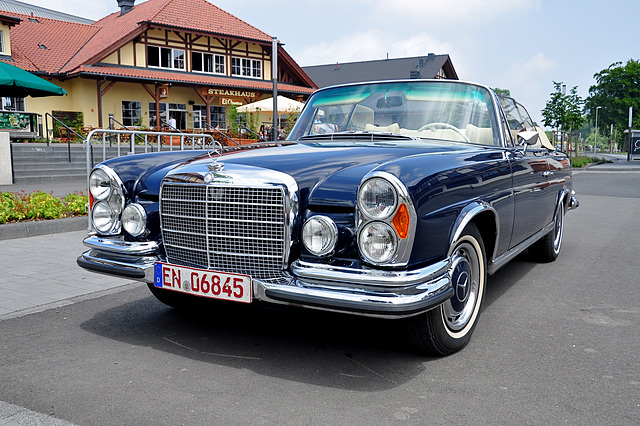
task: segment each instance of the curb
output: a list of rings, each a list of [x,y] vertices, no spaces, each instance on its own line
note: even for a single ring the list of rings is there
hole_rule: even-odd
[[[37,221],[31,221],[2,224],[0,226],[0,240],[6,240],[22,238],[83,230],[87,230],[88,226],[88,220],[86,216]]]

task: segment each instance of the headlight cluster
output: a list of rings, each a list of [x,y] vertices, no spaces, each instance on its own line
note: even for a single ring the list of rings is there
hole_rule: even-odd
[[[146,230],[146,213],[143,207],[135,203],[128,204],[125,208],[125,198],[123,186],[116,174],[110,168],[97,166],[91,173],[89,180],[89,190],[92,198],[91,221],[95,230],[101,234],[108,235],[114,235],[120,233],[122,228],[134,237],[140,235]]]
[[[378,265],[403,263],[407,261],[413,239],[412,230],[415,226],[415,216],[412,205],[405,187],[392,175],[380,172],[364,179],[358,191],[357,203],[359,212],[358,227],[358,246],[361,253],[367,262]]]

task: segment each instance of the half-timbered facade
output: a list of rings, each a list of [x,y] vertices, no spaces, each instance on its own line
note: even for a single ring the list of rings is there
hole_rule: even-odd
[[[198,129],[207,126],[226,128],[229,107],[242,105],[273,96],[272,58],[277,54],[277,86],[279,94],[303,101],[315,88],[315,84],[274,38],[205,0],[150,0],[136,4],[132,1],[119,0],[117,4],[121,10],[91,24],[29,14],[27,10],[0,12],[21,21],[10,29],[12,53],[1,59],[48,79],[64,88],[69,95],[63,98],[26,99],[26,109],[43,114],[56,110],[82,112],[84,126],[106,127],[110,115],[124,126],[158,126],[172,118],[179,129]]]

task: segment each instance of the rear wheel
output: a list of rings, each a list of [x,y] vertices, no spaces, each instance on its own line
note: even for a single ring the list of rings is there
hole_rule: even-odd
[[[552,230],[529,248],[529,254],[536,260],[540,262],[553,262],[558,256],[561,248],[563,235],[564,223],[564,204],[562,201],[558,203],[554,216],[554,226]]]
[[[486,258],[482,238],[475,225],[470,224],[464,231],[462,236],[457,242],[451,254],[452,264],[450,272],[454,294],[451,299],[429,312],[407,319],[407,326],[408,336],[412,345],[421,352],[433,355],[447,355],[458,351],[464,347],[469,341],[478,321],[482,301],[484,296],[486,281]]]

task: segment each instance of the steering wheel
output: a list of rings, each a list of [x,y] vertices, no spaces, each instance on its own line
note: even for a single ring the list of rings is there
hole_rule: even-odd
[[[451,130],[458,134],[458,135],[462,137],[462,140],[466,142],[470,142],[469,138],[456,127],[450,124],[442,122],[435,122],[424,125],[417,130],[420,131],[428,130],[435,131],[438,129],[446,129]]]

